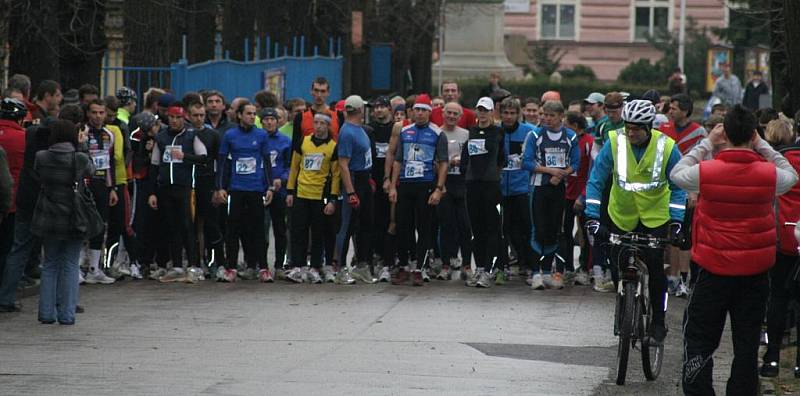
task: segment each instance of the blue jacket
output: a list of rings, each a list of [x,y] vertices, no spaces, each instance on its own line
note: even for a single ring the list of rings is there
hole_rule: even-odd
[[[534,127],[528,124],[518,123],[511,127],[503,126],[504,132],[504,152],[508,163],[501,173],[501,192],[503,196],[512,196],[525,194],[529,193],[530,172],[522,168],[522,159],[524,152],[524,144],[528,134],[534,130]]]
[[[282,187],[278,194],[280,196],[285,196],[287,182],[291,164],[291,139],[277,130],[273,133],[267,132],[267,147],[269,154],[271,179],[269,184],[271,185],[271,180],[282,179]]]
[[[267,141],[267,133],[262,129],[253,127],[248,131],[244,131],[240,125],[235,128],[229,129],[223,136],[219,152],[219,161],[223,166],[223,171],[218,172],[218,187],[232,191],[265,192],[271,183],[270,168],[265,168],[264,163],[270,161],[270,153]]]
[[[613,155],[611,151],[611,144],[605,144],[598,155],[594,160],[586,190],[586,197],[585,201],[586,205],[585,213],[587,218],[597,219],[601,219],[600,210],[603,197],[603,193],[607,183],[613,182],[612,174],[614,167]],[[681,189],[668,177],[669,181],[668,185],[671,192],[670,197],[669,213],[672,220],[682,222],[684,218],[686,199],[686,195],[685,191]],[[666,175],[669,176],[673,168],[679,161],[681,157],[677,143],[670,154],[665,172]],[[646,146],[642,147],[631,146],[637,162],[641,159],[646,149]]]
[[[537,165],[541,165],[537,161],[538,142],[540,137],[548,131],[545,127],[531,132],[527,137],[524,146],[524,152],[522,166],[526,171],[530,172],[533,176],[532,181],[538,175],[534,171]],[[574,131],[568,128],[562,126],[562,131],[566,132],[566,138],[570,144],[569,155],[569,167],[570,165],[575,173],[580,165],[580,151],[577,146],[576,135]],[[545,183],[549,183],[549,175],[543,175],[540,182],[535,183],[535,185],[540,185]],[[562,183],[566,182],[565,178]]]

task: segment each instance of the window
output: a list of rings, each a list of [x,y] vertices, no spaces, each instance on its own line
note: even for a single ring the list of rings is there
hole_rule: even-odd
[[[635,0],[633,36],[634,41],[643,41],[650,37],[655,37],[665,32],[669,32],[670,22],[670,4],[669,0]]]
[[[545,0],[541,2],[540,15],[540,38],[547,39],[559,39],[572,40],[576,38],[576,2],[573,0]]]

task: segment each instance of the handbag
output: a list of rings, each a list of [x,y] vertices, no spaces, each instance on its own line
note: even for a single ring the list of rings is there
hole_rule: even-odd
[[[77,171],[76,154],[73,152],[73,162],[72,166],[73,174],[73,209],[70,221],[70,226],[76,234],[88,239],[100,234],[105,230],[105,224],[103,219],[96,207],[92,194],[86,187],[84,182],[77,177]]]

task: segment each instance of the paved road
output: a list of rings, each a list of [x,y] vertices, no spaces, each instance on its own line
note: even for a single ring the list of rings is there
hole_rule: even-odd
[[[36,297],[24,298],[24,313],[0,315],[0,394],[25,394],[187,394],[238,395],[247,394],[448,395],[561,394],[679,394],[680,322],[684,301],[670,300],[668,352],[662,377],[657,382],[645,382],[637,355],[632,355],[629,383],[623,388],[613,385],[617,338],[612,335],[613,295],[595,293],[585,286],[558,291],[533,292],[520,281],[486,290],[467,288],[458,283],[436,281],[421,288],[381,284],[347,286],[238,283],[163,284],[143,281],[81,287],[81,301],[88,309],[75,326],[41,325],[36,322]],[[716,366],[726,371],[730,364],[723,359]]]

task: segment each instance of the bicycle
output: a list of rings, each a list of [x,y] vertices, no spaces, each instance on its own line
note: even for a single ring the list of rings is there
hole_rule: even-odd
[[[656,379],[660,373],[663,360],[664,347],[663,343],[659,345],[650,342],[653,330],[652,325],[652,317],[648,286],[649,276],[648,269],[643,257],[643,249],[661,249],[672,242],[668,239],[656,237],[641,233],[628,233],[623,235],[611,233],[607,244],[621,247],[618,263],[619,267],[619,279],[615,311],[614,334],[619,337],[617,358],[618,359],[616,385],[624,385],[627,372],[628,360],[630,349],[637,349],[637,340],[641,351],[643,371],[647,380],[652,381]]]

